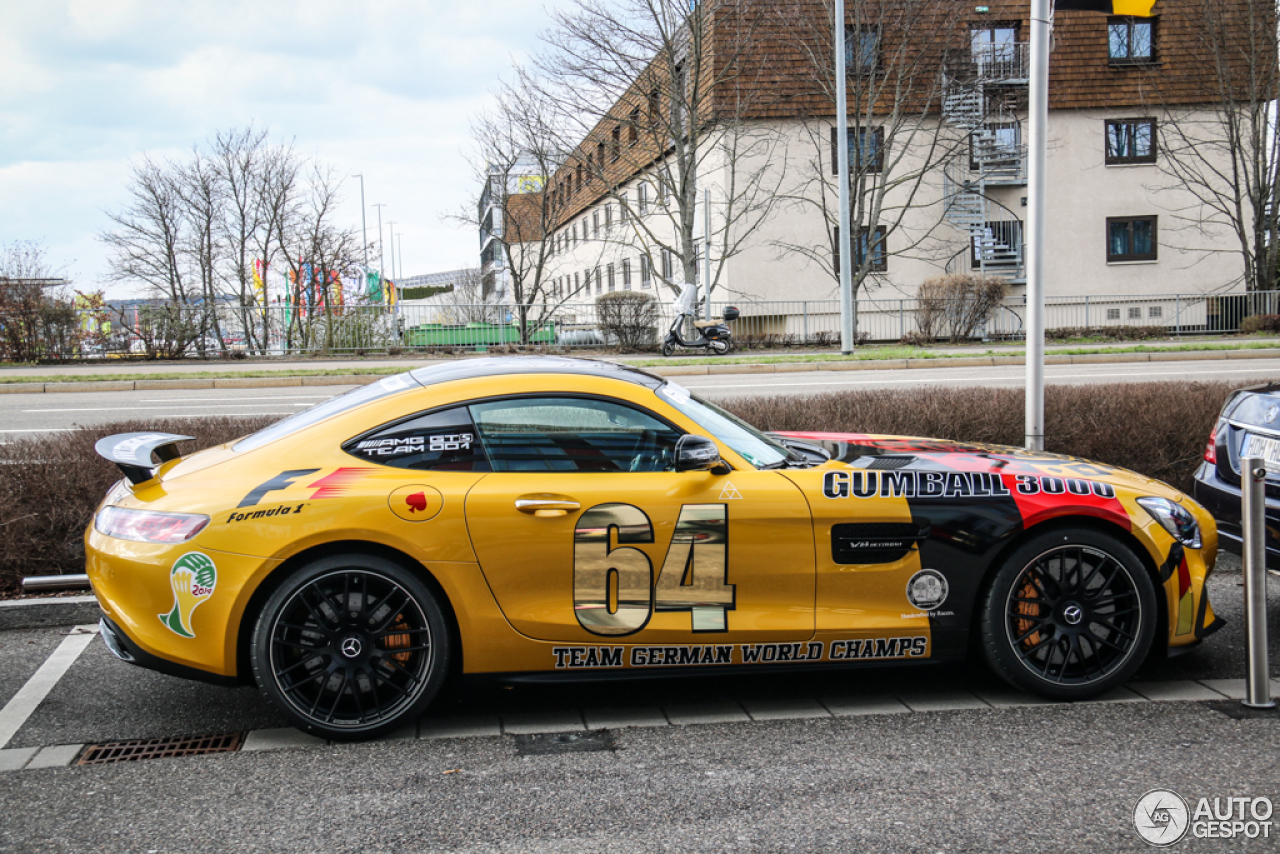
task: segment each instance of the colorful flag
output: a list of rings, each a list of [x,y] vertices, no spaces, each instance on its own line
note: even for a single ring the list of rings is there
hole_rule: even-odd
[[[1056,10],[1068,10],[1091,11],[1108,14],[1141,17],[1150,17],[1156,0],[1054,0],[1054,6]]]

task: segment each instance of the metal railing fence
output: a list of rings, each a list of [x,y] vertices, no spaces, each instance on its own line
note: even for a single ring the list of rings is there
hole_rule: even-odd
[[[481,351],[497,348],[577,349],[615,346],[619,339],[592,301],[523,307],[487,304],[380,305],[303,309],[279,306],[262,307],[153,305],[116,310],[39,312],[0,314],[0,358],[12,360],[122,356],[177,357],[426,351]],[[1239,332],[1245,317],[1280,314],[1280,291],[1245,293],[1057,296],[1046,299],[1046,327],[1052,335],[1056,330],[1146,337]],[[730,304],[739,309],[739,317],[729,324],[739,348],[834,346],[839,343],[839,301],[827,300],[712,302],[712,316],[719,319]],[[901,341],[917,330],[918,319],[930,310],[948,317],[959,305],[910,299],[879,299],[872,297],[857,300],[859,343]],[[1026,297],[1009,297],[964,340],[1015,341],[1024,338]],[[656,347],[675,318],[671,305],[654,303],[651,311],[630,321],[642,325],[626,337]],[[946,341],[951,331],[934,323],[934,333]]]

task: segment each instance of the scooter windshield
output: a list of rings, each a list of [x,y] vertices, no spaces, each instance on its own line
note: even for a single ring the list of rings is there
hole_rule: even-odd
[[[677,383],[667,382],[655,392],[685,415],[703,427],[709,435],[721,440],[756,468],[774,467],[788,460],[798,459],[791,451],[740,419],[712,403],[697,397]]]

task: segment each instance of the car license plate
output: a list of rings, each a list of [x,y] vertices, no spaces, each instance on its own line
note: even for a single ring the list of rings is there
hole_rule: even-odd
[[[1253,434],[1246,434],[1241,451],[1241,456],[1259,456],[1269,463],[1280,464],[1280,440]]]

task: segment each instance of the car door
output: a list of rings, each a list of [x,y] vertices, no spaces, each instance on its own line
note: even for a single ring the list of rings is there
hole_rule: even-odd
[[[469,409],[493,470],[470,489],[465,502],[466,523],[483,573],[506,617],[518,631],[531,638],[556,641],[650,643],[805,640],[813,636],[815,575],[812,530],[807,503],[797,487],[773,471],[740,470],[725,474],[673,470],[674,447],[682,431],[647,411],[619,400],[564,395],[519,397],[475,403]]]

